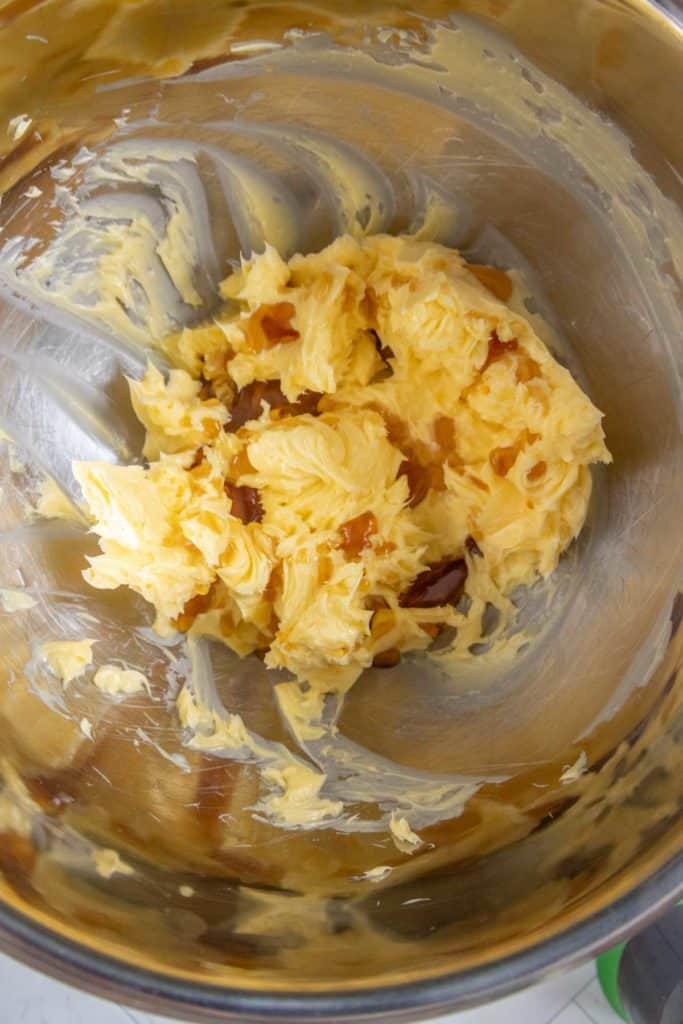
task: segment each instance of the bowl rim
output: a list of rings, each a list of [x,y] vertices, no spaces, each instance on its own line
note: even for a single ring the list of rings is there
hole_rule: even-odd
[[[518,953],[460,972],[450,971],[438,977],[384,985],[372,985],[351,991],[336,989],[324,992],[298,993],[276,988],[266,992],[195,982],[129,964],[70,939],[66,939],[14,909],[0,904],[0,949],[32,967],[105,998],[135,1005],[151,1013],[209,1020],[208,1014],[219,1020],[294,1022],[334,1020],[338,1022],[368,1019],[410,1019],[413,1013],[441,1014],[502,997],[541,980],[552,973],[575,967],[642,929],[683,896],[683,850],[639,884],[606,907],[590,914],[586,919]],[[33,957],[40,953],[39,964]]]

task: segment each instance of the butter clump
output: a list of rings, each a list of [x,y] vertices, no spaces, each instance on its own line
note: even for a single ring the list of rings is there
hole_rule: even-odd
[[[359,240],[344,235],[320,253],[283,260],[272,247],[244,262],[220,288],[228,303],[212,322],[160,340],[160,348],[178,366],[166,377],[151,364],[142,380],[129,382],[134,409],[147,430],[145,467],[86,462],[73,465],[102,547],[84,575],[95,588],[131,587],[155,607],[157,631],[167,636],[178,630],[221,640],[242,656],[260,650],[267,666],[287,670],[298,681],[280,694],[283,711],[294,716],[297,735],[316,735],[324,694],[345,692],[367,666],[396,664],[406,651],[428,650],[437,635],[450,628],[449,654],[466,659],[484,634],[484,614],[491,604],[501,615],[491,643],[513,617],[512,590],[549,575],[585,520],[591,488],[590,463],[610,461],[598,411],[565,368],[559,365],[524,317],[514,312],[486,286],[500,284],[500,272],[469,266],[458,252],[431,243],[379,235]],[[242,721],[235,717],[195,734],[192,743],[203,750],[245,746]],[[319,773],[306,780],[293,770],[270,780],[295,821],[297,792],[318,800]],[[419,840],[401,818],[391,825],[397,842],[414,847]]]
[[[80,677],[92,662],[92,650],[95,641],[90,638],[76,641],[52,641],[41,644],[38,649],[39,655],[47,664],[50,669],[62,682],[66,686],[74,679]]]
[[[101,848],[93,851],[92,858],[96,870],[99,875],[107,880],[112,878],[115,874],[129,876],[135,873],[134,868],[122,859],[118,852],[110,848]]]
[[[133,669],[124,669],[114,665],[107,664],[99,667],[93,678],[94,685],[102,692],[112,696],[136,694],[147,688],[148,684],[147,680],[143,673]]]

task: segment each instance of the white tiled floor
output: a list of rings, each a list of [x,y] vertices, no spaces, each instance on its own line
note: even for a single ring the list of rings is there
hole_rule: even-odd
[[[619,1019],[606,1001],[598,981],[596,979],[576,997],[575,1001],[587,1017],[596,1024],[613,1024]]]
[[[165,1019],[112,1004],[78,992],[60,983],[46,978],[0,954],[1,1024],[120,1024],[172,1024]],[[569,973],[552,979],[543,984],[485,1007],[441,1018],[433,1024],[619,1024],[619,1018],[612,1012],[601,993],[592,964],[588,964]]]

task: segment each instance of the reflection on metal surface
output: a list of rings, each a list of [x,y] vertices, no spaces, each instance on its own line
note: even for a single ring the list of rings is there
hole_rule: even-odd
[[[147,3],[111,5],[55,2],[0,7],[0,268],[6,300],[0,311],[0,423],[18,443],[0,443],[0,588],[36,601],[0,615],[0,751],[6,788],[0,794],[0,861],[4,902],[57,935],[163,976],[215,987],[227,1019],[242,992],[353,990],[456,974],[445,998],[457,1005],[459,976],[520,952],[519,978],[534,972],[539,942],[550,960],[568,929],[642,884],[646,905],[648,877],[681,849],[681,604],[672,605],[681,570],[681,472],[679,319],[674,301],[673,266],[681,229],[674,205],[678,134],[671,106],[682,44],[674,28],[645,3],[466,2],[457,6],[500,34],[466,20],[435,26],[453,4],[423,3],[420,17],[385,4],[346,4],[343,17],[330,5]],[[565,564],[556,585],[525,612],[538,628],[537,641],[506,671],[481,660],[455,680],[415,662],[368,675],[350,696],[339,722],[350,756],[368,750],[407,775],[432,773],[489,778],[458,817],[423,830],[424,845],[411,857],[399,854],[386,834],[286,833],[252,815],[260,788],[253,768],[183,747],[172,703],[187,670],[179,651],[150,633],[145,607],[129,594],[88,592],[79,573],[94,544],[82,526],[34,516],[45,471],[72,495],[71,458],[139,458],[140,436],[126,399],[121,374],[140,374],[147,333],[207,315],[230,260],[270,239],[285,251],[319,247],[341,230],[417,229],[465,247],[474,261],[517,266],[602,410],[615,463],[601,484],[590,530]],[[84,677],[59,686],[35,653],[46,640],[97,638],[98,660],[140,669],[150,689],[115,701]],[[212,654],[219,692],[226,705],[269,741],[287,742],[265,669],[216,649]],[[114,850],[130,868],[104,878],[96,851]],[[132,264],[125,247],[133,231],[144,241],[145,260]],[[189,986],[184,1014],[201,1017],[202,990]],[[633,143],[596,110],[621,120]],[[565,773],[585,751],[586,772]],[[103,272],[118,288],[102,290]]]

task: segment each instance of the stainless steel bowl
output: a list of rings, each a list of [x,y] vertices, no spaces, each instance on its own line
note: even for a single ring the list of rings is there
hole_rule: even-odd
[[[411,1020],[497,996],[588,956],[642,924],[680,894],[682,767],[681,439],[680,196],[681,140],[678,117],[683,35],[674,14],[641,0],[488,0],[410,5],[147,2],[116,5],[50,0],[40,5],[8,4],[0,12],[0,212],[0,419],[11,440],[0,450],[0,596],[11,611],[1,615],[0,764],[0,945],[15,956],[103,996],[196,1020]],[[148,333],[208,316],[231,259],[270,240],[284,251],[316,248],[346,231],[423,231],[523,274],[530,293],[529,310],[551,324],[554,343],[603,410],[614,464],[596,483],[589,524],[551,585],[521,596],[522,617],[535,637],[514,664],[501,668],[484,656],[454,679],[418,660],[368,675],[353,689],[341,721],[342,740],[376,773],[385,806],[400,805],[400,786],[473,779],[480,787],[459,818],[433,821],[413,857],[398,853],[385,832],[283,831],[252,814],[260,782],[252,767],[185,750],[170,699],[184,668],[148,632],[149,610],[128,594],[89,593],[79,574],[94,545],[83,524],[37,517],[32,510],[46,472],[77,501],[71,458],[138,459],[141,445],[121,375],[141,372]],[[37,642],[97,635],[104,653],[142,667],[153,682],[151,696],[112,704],[85,681],[57,688],[33,656]],[[263,735],[291,742],[276,714],[269,677],[257,659],[239,663],[218,649],[211,656],[223,701]],[[121,275],[117,303],[107,306],[97,280],[102,258],[133,233],[145,235],[148,256]],[[101,848],[116,850],[133,872],[103,877],[93,857]],[[182,273],[170,273],[163,244],[175,231]],[[379,864],[393,867],[381,882],[360,877]],[[150,303],[151,280],[165,288],[161,306]],[[182,291],[191,278],[197,301]]]

